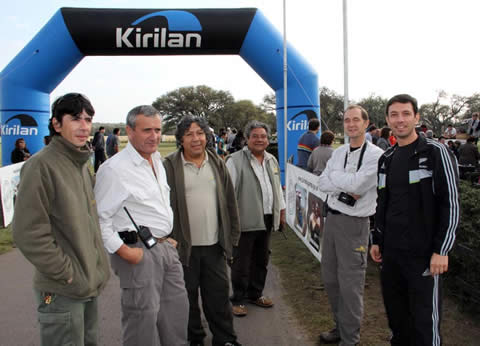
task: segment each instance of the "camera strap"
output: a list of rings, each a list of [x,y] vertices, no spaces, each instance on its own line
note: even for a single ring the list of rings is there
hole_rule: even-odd
[[[366,150],[367,145],[367,141],[365,140],[364,144],[362,146],[360,153],[359,160],[357,166],[357,171],[359,170],[363,161],[363,157]],[[346,168],[348,157],[348,151],[345,155],[344,165],[344,169]]]

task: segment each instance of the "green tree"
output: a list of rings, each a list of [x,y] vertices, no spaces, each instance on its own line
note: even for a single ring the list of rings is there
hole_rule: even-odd
[[[455,94],[450,96],[444,91],[439,91],[435,102],[425,104],[420,107],[421,123],[425,123],[429,129],[433,131],[435,136],[440,136],[450,123],[454,125],[454,127],[458,127],[465,113],[469,108],[469,101],[473,101],[473,99]]]
[[[243,130],[248,121],[255,119],[269,125],[272,129],[272,133],[276,131],[276,118],[274,113],[266,112],[262,106],[257,106],[249,100],[241,100],[227,106],[224,113],[222,114],[221,119],[217,119],[217,127],[224,127],[228,126]]]
[[[362,106],[367,111],[369,115],[370,123],[375,124],[377,128],[381,128],[386,126],[385,113],[385,108],[388,101],[387,99],[380,96],[376,96],[372,94],[366,98],[361,99],[358,104]]]
[[[156,99],[152,105],[157,109],[163,117],[163,128],[165,133],[175,129],[176,125],[183,116],[190,115],[204,117],[211,125],[215,124],[217,119],[222,117],[226,107],[234,103],[234,99],[230,92],[221,90],[215,90],[205,85],[196,86],[192,86],[179,88],[164,95]]]
[[[343,133],[343,114],[344,106],[343,95],[341,95],[332,90],[325,87],[320,88],[320,112],[322,127],[322,131],[328,129],[336,134]]]

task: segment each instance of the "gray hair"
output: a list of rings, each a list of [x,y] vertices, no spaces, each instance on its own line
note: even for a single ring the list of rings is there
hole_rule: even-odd
[[[256,120],[250,120],[245,127],[245,131],[244,132],[247,139],[249,138],[252,131],[253,130],[257,128],[261,128],[265,129],[266,132],[268,137],[270,137],[270,127],[266,124]]]
[[[155,108],[149,105],[142,105],[140,106],[134,107],[133,109],[128,112],[126,120],[126,125],[133,129],[135,129],[137,115],[143,115],[146,117],[153,117],[157,116],[161,117],[158,110]]]
[[[426,138],[428,138],[432,139],[433,137],[433,131],[431,130],[427,130],[425,134],[426,136]]]

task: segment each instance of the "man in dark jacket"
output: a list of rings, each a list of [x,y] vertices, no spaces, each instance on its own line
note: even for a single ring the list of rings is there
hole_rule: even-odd
[[[440,345],[441,287],[440,275],[448,271],[448,254],[454,243],[459,217],[458,172],[455,159],[446,146],[435,141],[418,136],[414,128],[419,119],[417,101],[409,95],[397,95],[388,101],[386,111],[386,120],[397,139],[397,144],[385,152],[379,161],[378,178],[378,195],[376,215],[376,228],[370,253],[374,261],[382,262],[381,279],[383,296],[390,328],[393,332],[391,345]]]
[[[173,238],[178,241],[178,251],[184,270],[184,277],[189,299],[190,307],[188,330],[188,339],[191,345],[202,345],[206,335],[202,325],[198,293],[200,288],[203,306],[203,310],[213,335],[213,346],[227,345],[231,346],[238,345],[233,326],[232,308],[229,299],[229,283],[226,265],[226,258],[232,258],[232,246],[237,246],[240,236],[240,229],[238,212],[234,189],[227,169],[222,159],[212,151],[206,149],[209,127],[205,120],[199,117],[185,116],[177,126],[176,139],[180,149],[166,157],[164,162],[170,191],[171,206],[174,214]]]
[[[96,173],[98,169],[101,164],[105,161],[106,161],[105,146],[105,141],[104,137],[105,129],[102,125],[96,133],[95,133],[92,141],[92,145],[94,150],[94,170]]]
[[[477,167],[480,159],[480,154],[477,145],[476,146],[475,141],[476,139],[472,136],[470,136],[467,140],[465,144],[464,144],[458,149],[459,155],[459,164],[462,165],[471,165]]]
[[[24,255],[35,267],[34,290],[38,303],[37,310],[42,345],[97,345],[97,298],[109,278],[108,260],[103,246],[93,190],[93,180],[87,166],[90,153],[86,145],[91,129],[94,110],[89,100],[80,94],[69,93],[54,101],[49,128],[52,139],[50,144],[26,162],[22,169],[13,222],[13,234],[16,245]]]

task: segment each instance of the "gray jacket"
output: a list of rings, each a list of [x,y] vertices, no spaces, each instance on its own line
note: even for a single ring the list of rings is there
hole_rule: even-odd
[[[239,210],[240,214],[240,226],[242,232],[250,231],[265,230],[262,193],[260,183],[251,165],[250,161],[252,157],[250,150],[246,149],[234,153],[227,158],[228,162],[227,165],[232,162],[236,172],[235,178],[233,182]],[[265,163],[272,187],[273,195],[273,229],[278,231],[280,223],[280,211],[282,195],[277,192],[281,190],[280,173],[280,169],[277,161],[273,155],[265,151],[264,156]]]

